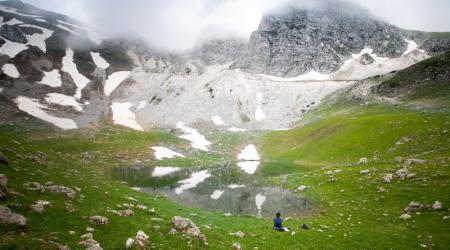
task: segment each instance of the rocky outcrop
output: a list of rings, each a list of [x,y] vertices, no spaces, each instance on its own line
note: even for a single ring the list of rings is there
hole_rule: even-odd
[[[234,39],[215,39],[203,43],[202,45],[195,49],[193,54],[193,58],[200,59],[207,65],[218,64],[223,64],[232,62],[236,60],[241,52],[244,48],[246,44],[245,42],[240,40]]]
[[[8,207],[1,205],[0,206],[0,223],[3,224],[7,224],[25,226],[26,224],[26,218],[23,216],[19,214],[12,212]]]
[[[16,26],[9,25],[5,24],[0,29],[0,36],[1,36],[11,41],[24,44],[28,42],[28,41],[25,36],[22,32],[21,29]]]
[[[181,217],[180,216],[176,216],[172,218],[172,225],[173,223],[175,229],[182,232],[187,234],[188,235],[196,237],[202,241],[206,245],[208,245],[208,243],[205,236],[202,234],[200,230],[190,219]]]
[[[239,59],[233,66],[252,73],[261,73],[285,77],[293,77],[307,73],[312,70],[322,73],[330,73],[338,70],[353,53],[357,54],[369,46],[377,56],[386,57],[398,57],[406,50],[407,44],[402,35],[401,30],[394,26],[378,20],[359,8],[348,3],[322,0],[323,6],[311,8],[297,8],[293,6],[283,10],[267,14],[263,18],[257,31],[252,33],[248,46]],[[370,59],[366,57],[365,63],[370,63]]]
[[[429,39],[423,42],[423,43],[420,47],[420,49],[422,49],[426,51],[430,54],[435,55],[447,52],[448,51],[450,51],[450,39],[446,38],[436,38],[434,39]]]

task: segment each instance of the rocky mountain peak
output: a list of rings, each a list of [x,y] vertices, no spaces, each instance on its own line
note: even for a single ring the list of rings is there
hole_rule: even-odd
[[[291,5],[283,9],[265,14],[257,31],[253,32],[248,45],[237,62],[232,66],[253,73],[261,73],[285,77],[293,77],[307,73],[312,70],[322,73],[331,73],[339,69],[347,59],[351,58],[351,53],[357,53],[366,48],[372,48],[375,54],[384,57],[398,57],[407,49],[407,44],[400,29],[377,19],[362,9],[353,10],[353,5],[338,1],[338,3],[323,6],[319,5],[309,6],[301,6]]]

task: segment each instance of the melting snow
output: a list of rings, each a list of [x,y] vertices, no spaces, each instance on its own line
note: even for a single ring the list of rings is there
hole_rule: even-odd
[[[61,87],[62,85],[61,75],[60,74],[58,69],[54,69],[54,70],[47,72],[44,71],[44,76],[42,80],[38,83],[47,85],[51,87]]]
[[[358,54],[352,54],[352,58],[345,61],[343,66],[344,66],[351,63],[353,61],[362,56],[362,55],[367,53],[368,54],[376,61],[379,61],[388,60],[389,58],[378,57],[377,55],[373,53],[373,49],[372,49],[369,47],[364,49]]]
[[[105,83],[104,90],[105,95],[108,96],[119,86],[121,82],[122,82],[129,76],[130,72],[131,71],[118,71],[120,72],[115,72],[110,75],[107,79]]]
[[[225,124],[222,119],[218,116],[215,116],[211,118],[211,119],[215,125],[220,126],[225,125]]]
[[[257,104],[257,108],[255,114],[255,118],[257,121],[261,121],[265,119],[266,117],[266,116],[263,112],[261,106],[263,97],[263,93],[258,93],[256,94]]]
[[[215,190],[210,196],[211,199],[217,200],[221,197],[224,192],[223,190]]]
[[[48,93],[45,99],[47,103],[52,104],[56,104],[64,106],[70,106],[74,108],[76,110],[80,112],[84,109],[83,108],[82,104],[77,101],[73,96],[68,96],[63,94],[57,93]]]
[[[168,175],[175,172],[179,171],[181,169],[178,167],[155,167],[152,173],[152,176],[155,177],[160,177]]]
[[[3,73],[4,73],[9,76],[13,78],[17,78],[21,75],[20,74],[17,69],[15,65],[13,64],[4,64],[2,68]]]
[[[212,143],[208,141],[207,141],[205,137],[202,135],[195,129],[185,126],[182,122],[178,122],[176,125],[179,129],[183,131],[185,134],[178,137],[189,141],[190,141],[193,148],[199,149],[204,151],[208,151],[207,145],[208,146]]]
[[[245,185],[231,184],[227,186],[229,187],[227,188],[234,189],[246,187]]]
[[[266,196],[263,195],[259,193],[255,196],[255,203],[258,210],[258,214],[260,215],[261,214],[262,206],[264,203],[266,199]]]
[[[228,130],[228,131],[233,132],[243,132],[248,130],[246,129],[245,129],[234,127],[230,127]]]
[[[208,178],[211,177],[211,176],[208,171],[209,170],[201,170],[203,171],[196,172],[191,174],[190,178],[183,180],[179,181],[178,183],[182,184],[181,186],[175,189],[175,193],[177,194],[181,194],[182,193],[186,190],[196,187],[199,184],[203,182]]]
[[[38,18],[42,16],[34,15],[26,14],[18,12],[18,10],[14,8],[9,7],[2,5],[0,5],[0,9],[1,11],[14,14],[27,17]]]
[[[14,42],[2,37],[5,42],[0,48],[0,54],[3,54],[9,56],[10,58],[14,58],[16,55],[25,50],[29,47],[25,44]]]
[[[288,78],[273,76],[261,74],[259,75],[265,78],[269,79],[273,81],[286,82],[305,81],[325,81],[330,79],[330,75],[326,74],[323,74],[313,70],[311,70],[311,71],[305,74],[295,77],[288,77]]]
[[[76,65],[73,60],[73,53],[72,49],[68,48],[66,50],[66,54],[62,60],[62,70],[70,74],[77,88],[75,96],[78,99],[80,99],[82,95],[82,91],[85,86],[89,83],[89,79],[80,73],[79,72]]]
[[[12,25],[10,26],[21,24],[23,24],[23,22],[15,18],[10,19],[12,20],[3,23],[3,24]]]
[[[109,67],[111,65],[102,57],[101,57],[100,53],[99,53],[92,52],[90,53],[93,60],[97,67],[100,68],[105,69]]]
[[[239,160],[252,161],[258,161],[260,160],[260,156],[259,156],[255,146],[253,144],[249,144],[251,145],[246,146],[237,157]]]
[[[155,157],[157,160],[161,160],[165,158],[183,157],[185,156],[181,154],[164,147],[153,147],[151,148],[155,151],[154,153]]]
[[[246,173],[251,175],[255,173],[260,163],[259,161],[244,161],[242,162],[238,162],[237,164],[242,170],[246,172]]]
[[[35,46],[39,48],[45,53],[46,51],[46,45],[45,40],[51,37],[53,33],[53,31],[48,29],[33,25],[25,24],[19,26],[22,27],[30,27],[39,29],[43,31],[43,34],[35,33],[32,35],[26,35],[28,42],[27,44],[33,46]]]
[[[76,123],[72,120],[67,118],[62,118],[53,116],[44,111],[43,109],[48,109],[48,107],[38,102],[38,100],[23,96],[19,96],[14,100],[17,104],[19,109],[31,115],[48,122],[54,124],[54,125],[63,129],[76,129],[77,127]]]
[[[123,103],[113,102],[111,106],[111,107],[113,114],[113,118],[114,124],[118,124],[121,125],[137,130],[143,131],[143,128],[136,122],[134,113],[130,111],[131,103]]]

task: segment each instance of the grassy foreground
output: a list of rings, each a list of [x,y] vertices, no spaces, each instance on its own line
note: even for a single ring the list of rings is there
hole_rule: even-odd
[[[221,214],[184,207],[161,197],[153,196],[135,191],[126,184],[109,179],[105,174],[105,169],[136,161],[152,161],[151,145],[170,145],[186,149],[187,144],[168,132],[136,132],[110,127],[88,131],[78,131],[55,134],[51,131],[22,129],[18,126],[4,126],[0,128],[0,150],[10,161],[10,165],[0,165],[0,172],[9,177],[8,187],[22,195],[9,195],[0,202],[28,219],[25,227],[0,225],[0,249],[49,249],[56,248],[51,241],[77,249],[83,249],[78,243],[88,227],[94,228],[93,237],[105,249],[124,249],[127,238],[133,238],[140,229],[150,236],[151,249],[206,249],[198,239],[193,238],[192,242],[180,233],[168,234],[172,226],[170,220],[175,215],[190,218],[206,236],[210,249],[233,249],[233,243],[240,243],[243,249],[412,249],[416,248],[447,249],[450,244],[450,219],[443,219],[449,216],[450,198],[450,114],[448,110],[419,110],[415,108],[398,106],[371,105],[354,107],[326,107],[308,116],[303,125],[288,131],[280,131],[248,137],[257,142],[265,162],[256,174],[276,186],[293,189],[301,185],[309,186],[303,194],[319,203],[319,209],[314,216],[288,219],[284,224],[292,230],[288,233],[277,233],[271,230],[271,218],[258,219],[251,216],[238,216],[226,217]],[[72,202],[62,194],[42,193],[25,189],[24,182],[37,182],[44,184],[49,181],[80,190]],[[404,165],[407,158],[426,160],[425,163],[411,164],[408,169],[417,175],[401,181],[397,176],[389,183],[384,183],[382,177],[387,173],[394,173]],[[212,147],[217,152],[231,151],[246,140],[232,135],[222,134]],[[442,202],[443,210],[426,209],[411,213],[412,218],[404,221],[398,218],[411,200],[431,206],[436,201]],[[125,203],[155,208],[155,213],[133,209],[134,215],[130,217],[120,217],[107,212],[107,208],[118,209],[117,205]],[[172,162],[166,163],[193,166],[201,162],[208,164],[222,158],[218,152],[211,155],[188,152],[193,157],[185,162]],[[53,204],[42,214],[31,212],[30,206],[38,200],[47,200]],[[108,216],[108,225],[94,225],[86,218],[93,215]],[[76,210],[70,214],[64,209],[68,201]],[[229,234],[240,230],[245,233],[243,239]],[[368,164],[356,164],[362,156],[368,158]],[[298,227],[303,223],[310,224],[311,230],[303,230]],[[370,174],[360,174],[367,168]],[[162,222],[156,221],[151,218],[161,218]]]

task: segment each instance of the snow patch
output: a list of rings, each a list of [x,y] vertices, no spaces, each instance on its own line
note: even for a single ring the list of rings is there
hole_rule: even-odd
[[[74,64],[73,55],[73,50],[69,48],[66,49],[66,54],[62,60],[62,70],[70,74],[77,88],[75,96],[78,99],[80,99],[82,95],[82,91],[86,85],[90,82],[88,81],[90,80],[80,73],[79,72],[75,63]]]
[[[83,109],[83,108],[82,104],[77,101],[73,96],[68,96],[63,94],[57,93],[48,93],[45,99],[47,103],[52,104],[57,104],[63,106],[68,106],[72,107],[77,111],[81,112]]]
[[[379,57],[375,54],[373,53],[373,49],[369,48],[371,47],[366,47],[368,48],[364,48],[359,54],[352,54],[352,58],[349,59],[345,61],[343,66],[347,65],[356,60],[363,55],[367,53],[368,54],[376,61],[380,61],[389,60],[389,58]]]
[[[261,162],[257,161],[242,161],[237,163],[238,167],[239,167],[245,172],[248,174],[253,175],[256,171]]]
[[[245,129],[234,127],[230,127],[228,130],[228,131],[233,132],[244,132],[248,130],[246,129]]]
[[[2,38],[5,42],[0,48],[0,54],[3,54],[9,56],[10,58],[14,58],[16,55],[25,50],[29,47],[25,44],[14,42],[2,37]]]
[[[225,125],[225,124],[222,119],[218,116],[215,116],[211,118],[211,119],[216,126],[220,126]]]
[[[187,140],[191,142],[191,146],[194,148],[199,149],[204,151],[208,151],[208,147],[211,143],[202,135],[195,129],[186,126],[181,122],[176,123],[176,127],[183,131],[185,134],[177,137]]]
[[[208,171],[209,170],[201,170],[203,171],[196,172],[191,174],[190,178],[183,180],[179,181],[178,183],[182,184],[181,186],[175,189],[175,193],[179,195],[180,194],[189,189],[191,189],[195,187],[199,184],[203,182],[208,178],[211,177],[211,176]]]
[[[91,56],[94,62],[98,68],[105,69],[109,67],[111,65],[102,57],[101,57],[100,53],[90,52]]]
[[[23,22],[15,18],[10,19],[12,20],[3,23],[2,26],[3,24],[12,25],[10,26],[16,25],[23,24]]]
[[[224,192],[223,190],[215,190],[210,196],[211,199],[217,200],[221,197]]]
[[[61,75],[60,74],[58,69],[55,69],[49,72],[43,71],[44,75],[43,79],[39,82],[38,83],[50,86],[51,87],[61,87],[62,85]]]
[[[258,161],[261,159],[257,151],[256,147],[252,144],[246,146],[237,157],[239,160],[250,161]]]
[[[104,90],[105,95],[108,96],[119,86],[121,82],[122,82],[129,76],[130,72],[131,71],[118,71],[120,72],[115,72],[110,75],[107,79],[105,83]]]
[[[19,26],[22,27],[30,27],[39,29],[43,31],[43,34],[35,33],[32,35],[26,35],[27,39],[28,40],[27,45],[29,45],[37,47],[46,54],[46,45],[45,40],[46,40],[52,36],[53,32],[53,31],[48,29],[33,25],[25,24]]]
[[[287,82],[306,81],[325,81],[330,79],[330,75],[328,74],[323,74],[314,70],[311,70],[311,71],[302,75],[294,77],[288,77],[288,78],[273,76],[269,75],[259,74],[259,76],[261,76],[270,80],[280,82]]]
[[[415,50],[419,50],[420,52],[425,53],[425,51],[423,50],[418,49],[418,46],[416,42],[412,40],[404,39],[408,44],[407,45],[407,50],[401,55],[404,56],[414,51]]]
[[[77,127],[76,123],[72,119],[56,117],[51,115],[47,113],[44,109],[48,109],[48,107],[38,102],[38,100],[23,96],[18,96],[15,100],[19,109],[31,115],[50,123],[60,128],[65,129],[76,129]]]
[[[125,103],[113,102],[111,106],[111,107],[113,114],[113,118],[114,124],[122,125],[133,129],[143,131],[143,128],[136,122],[134,113],[130,111],[132,104],[127,102]]]
[[[258,93],[256,94],[257,104],[257,108],[255,112],[255,118],[257,121],[261,121],[265,119],[266,117],[266,116],[262,110],[261,106],[263,97],[263,93]]]
[[[247,187],[245,185],[231,184],[227,186],[229,187],[227,188],[234,189]]]
[[[158,160],[161,160],[165,158],[169,158],[170,159],[176,157],[185,157],[185,156],[181,154],[164,147],[152,147],[152,148],[154,151],[155,158]]]
[[[0,5],[0,9],[1,11],[14,14],[26,17],[38,18],[42,17],[38,15],[34,15],[26,14],[18,12],[18,10],[14,8],[9,7],[2,5]]]
[[[160,177],[165,176],[170,174],[182,170],[178,167],[155,167],[152,173],[152,176],[155,177]]]
[[[7,75],[12,78],[17,78],[21,75],[20,74],[17,69],[15,65],[13,64],[4,64],[2,68],[3,73]]]

